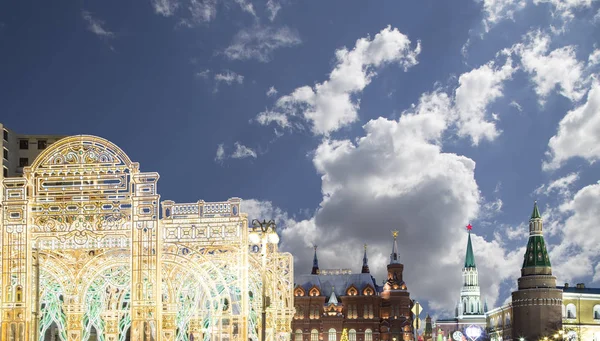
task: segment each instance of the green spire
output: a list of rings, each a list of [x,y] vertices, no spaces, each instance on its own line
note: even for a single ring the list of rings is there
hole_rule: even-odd
[[[470,230],[469,229],[467,248],[464,267],[467,268],[476,268],[474,256],[470,234]]]
[[[537,201],[534,201],[534,206],[533,211],[531,217],[531,219],[534,219],[541,218],[537,204]]]

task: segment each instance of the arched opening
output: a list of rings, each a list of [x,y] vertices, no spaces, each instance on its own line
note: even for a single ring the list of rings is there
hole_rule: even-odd
[[[373,341],[373,337],[372,339],[373,333],[371,329],[366,329],[365,332],[365,341]]]
[[[354,329],[350,329],[349,332],[349,341],[356,341],[356,330]]]
[[[312,329],[311,332],[311,337],[310,341],[319,341],[319,334],[317,329]]]
[[[566,318],[571,319],[575,319],[576,317],[576,307],[573,303],[569,303],[566,307]]]

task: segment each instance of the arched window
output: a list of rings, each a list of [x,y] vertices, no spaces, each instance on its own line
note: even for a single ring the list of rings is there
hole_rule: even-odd
[[[312,329],[311,332],[311,341],[319,341],[319,334],[317,329]]]
[[[566,306],[564,305],[562,305],[562,314],[563,318],[566,318]]]
[[[510,326],[511,322],[511,317],[509,313],[507,313],[507,315],[505,317],[505,324],[506,326]]]
[[[328,341],[337,341],[337,334],[336,329],[332,328],[330,328],[328,332]]]
[[[463,303],[463,314],[466,313],[467,313],[467,304],[466,299]]]
[[[600,319],[600,305],[595,305],[593,308],[593,318],[596,320]]]
[[[301,329],[297,329],[295,332],[295,337],[294,341],[302,341],[302,331]]]
[[[372,336],[372,330],[370,329],[366,329],[365,332],[365,341],[373,341]]]
[[[474,311],[474,305],[472,301],[471,303],[471,308],[470,306],[471,310],[470,313],[474,313],[475,309]]]
[[[566,306],[566,318],[571,319],[577,318],[576,317],[576,306],[572,303],[571,303]]]
[[[349,332],[349,341],[356,341],[356,330],[354,329],[350,329]]]

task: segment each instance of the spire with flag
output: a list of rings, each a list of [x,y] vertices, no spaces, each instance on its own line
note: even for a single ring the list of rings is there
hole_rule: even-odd
[[[398,231],[394,231],[392,232],[394,240],[393,241],[393,247],[392,252],[390,256],[390,264],[398,264],[399,262],[398,250],[397,241]]]
[[[368,265],[367,248],[367,244],[364,244],[364,251],[362,268],[361,273],[370,273],[369,267]]]

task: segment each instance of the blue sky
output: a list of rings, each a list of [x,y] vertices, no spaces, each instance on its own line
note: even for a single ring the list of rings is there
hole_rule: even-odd
[[[381,1],[368,3],[359,1],[237,0],[149,0],[130,2],[108,0],[46,3],[2,2],[0,6],[0,119],[11,130],[34,134],[94,134],[115,142],[146,171],[159,171],[161,198],[183,202],[223,200],[235,196],[245,199],[246,209],[253,217],[276,218],[283,230],[281,247],[296,256],[296,274],[310,271],[311,246],[317,243],[323,268],[349,267],[359,272],[363,242],[369,244],[371,268],[381,282],[392,243],[390,230],[400,230],[400,252],[409,291],[434,315],[449,313],[458,298],[467,222],[474,224],[474,246],[484,295],[490,307],[502,304],[516,284],[527,235],[526,224],[536,198],[543,211],[554,270],[560,282],[575,281],[600,286],[599,256],[596,218],[600,212],[600,189],[597,160],[600,156],[600,86],[596,80],[600,65],[600,2],[591,0],[551,0]]]

